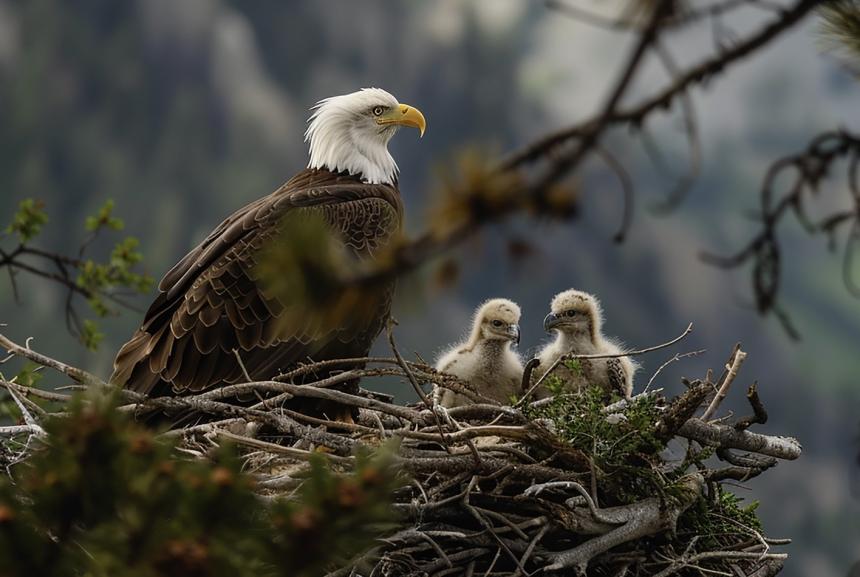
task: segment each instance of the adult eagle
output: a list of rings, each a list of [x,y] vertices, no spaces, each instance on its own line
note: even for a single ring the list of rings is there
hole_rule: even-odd
[[[401,126],[415,127],[423,135],[426,120],[418,109],[401,103],[385,90],[370,88],[323,100],[315,106],[305,136],[310,148],[310,164],[275,192],[248,205],[231,215],[166,274],[159,284],[159,294],[150,307],[140,328],[117,354],[111,383],[148,395],[182,394],[244,381],[244,369],[254,380],[267,380],[301,362],[366,356],[388,317],[394,283],[381,287],[367,299],[367,309],[322,333],[284,321],[298,305],[273,296],[262,285],[257,265],[266,250],[283,237],[284,219],[312,217],[327,225],[338,243],[360,261],[370,258],[400,230],[403,208],[397,184],[398,168],[386,145]]]

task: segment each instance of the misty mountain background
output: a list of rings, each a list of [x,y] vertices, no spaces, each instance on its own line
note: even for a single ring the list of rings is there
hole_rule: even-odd
[[[397,135],[390,147],[399,164],[410,232],[419,232],[445,169],[466,149],[480,150],[488,162],[533,138],[592,115],[618,69],[631,38],[588,26],[527,0],[443,0],[439,1],[269,0],[0,0],[0,220],[7,221],[22,197],[43,199],[52,221],[39,241],[41,248],[74,251],[84,238],[83,219],[112,197],[131,234],[141,239],[146,271],[158,278],[230,212],[278,187],[307,162],[303,133],[309,107],[322,98],[368,86],[381,86],[424,112],[429,128],[421,141],[410,131]],[[842,577],[860,556],[860,471],[855,460],[860,419],[860,304],[841,285],[841,260],[819,239],[807,241],[798,226],[785,228],[784,304],[804,336],[793,343],[774,319],[760,319],[753,310],[748,271],[723,271],[704,265],[697,256],[702,249],[724,254],[740,247],[755,229],[749,215],[758,205],[758,191],[768,165],[778,157],[800,151],[817,132],[844,126],[860,129],[860,84],[824,53],[811,20],[693,94],[702,146],[702,170],[686,202],[666,217],[651,210],[689,169],[689,152],[677,107],[649,124],[665,153],[672,174],[664,174],[649,161],[640,142],[626,130],[613,131],[608,144],[632,174],[637,190],[635,219],[624,244],[611,241],[621,217],[621,194],[616,177],[598,162],[588,163],[576,182],[583,194],[580,218],[562,225],[519,218],[488,230],[456,253],[462,274],[453,288],[436,286],[432,266],[400,283],[396,311],[400,348],[430,359],[465,332],[474,307],[487,297],[506,296],[523,305],[523,351],[545,340],[541,322],[554,293],[573,286],[600,295],[607,315],[607,332],[638,348],[671,339],[693,321],[694,333],[676,348],[708,352],[669,366],[656,382],[670,394],[681,392],[680,376],[702,377],[709,366],[719,371],[737,340],[749,354],[727,408],[746,413],[742,389],[755,379],[771,419],[762,431],[797,436],[804,445],[804,456],[736,489],[743,497],[762,500],[760,512],[769,535],[794,538],[784,576]],[[88,353],[64,330],[64,293],[47,282],[20,277],[21,301],[16,303],[8,282],[0,282],[0,320],[14,339],[33,337],[37,349],[107,377],[114,354],[143,316],[132,311],[102,323],[109,335],[98,353]],[[711,28],[705,26],[671,36],[669,47],[681,64],[695,62],[715,49]],[[739,34],[755,29],[768,14],[749,8],[725,23]],[[637,388],[675,351],[661,351],[644,357]],[[667,77],[656,64],[637,80],[635,94],[660,85]],[[508,258],[510,240],[526,239],[535,250],[518,260]],[[821,194],[821,207],[839,201],[840,174]],[[390,385],[403,400],[411,398],[407,385]],[[153,295],[137,302],[145,309]]]

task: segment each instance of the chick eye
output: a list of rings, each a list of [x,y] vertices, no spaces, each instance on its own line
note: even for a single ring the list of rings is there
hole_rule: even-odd
[[[502,321],[498,320],[494,320],[493,319],[492,324],[494,327],[500,327],[503,325]]]
[[[565,314],[569,317],[572,317],[576,315],[576,311],[574,310],[570,310]]]
[[[381,106],[377,106],[372,109],[372,114],[377,117],[383,114],[384,110],[385,109]]]

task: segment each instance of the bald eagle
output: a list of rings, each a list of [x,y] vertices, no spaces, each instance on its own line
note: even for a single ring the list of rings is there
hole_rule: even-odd
[[[311,339],[307,327],[282,322],[291,304],[272,297],[262,288],[256,266],[263,252],[279,239],[283,221],[290,216],[313,214],[328,226],[341,247],[359,259],[371,258],[397,233],[401,225],[403,208],[397,184],[398,168],[386,145],[401,126],[414,127],[424,134],[426,120],[417,108],[403,104],[385,90],[370,88],[320,101],[313,109],[305,137],[310,149],[309,165],[274,192],[234,212],[165,275],[159,285],[159,293],[146,314],[141,326],[117,354],[111,383],[149,396],[190,393],[245,381],[244,370],[253,380],[267,380],[303,362],[366,356],[388,317],[394,285],[381,286],[368,302],[371,311]]]

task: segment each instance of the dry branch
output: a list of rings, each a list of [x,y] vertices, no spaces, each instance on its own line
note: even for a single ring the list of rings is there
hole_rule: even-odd
[[[410,272],[473,237],[486,225],[502,221],[515,213],[527,212],[541,216],[569,218],[575,214],[571,202],[557,202],[558,186],[590,157],[614,158],[601,144],[606,132],[615,127],[626,125],[639,130],[648,119],[671,107],[676,100],[681,99],[688,134],[696,135],[691,127],[691,108],[685,100],[691,88],[719,77],[732,65],[754,54],[800,22],[814,11],[820,0],[799,0],[790,6],[773,11],[774,17],[764,26],[696,65],[674,70],[673,78],[661,89],[629,105],[622,104],[632,82],[652,52],[666,63],[666,53],[659,44],[662,36],[678,22],[676,15],[678,2],[671,0],[656,0],[646,4],[646,17],[642,18],[643,25],[634,31],[639,35],[608,97],[592,117],[581,123],[547,135],[513,152],[477,181],[479,185],[466,185],[457,193],[458,204],[469,208],[461,218],[394,246],[382,264],[343,281],[348,285],[369,286]],[[618,174],[624,173],[610,160],[610,170]],[[537,163],[543,165],[535,170],[522,170]],[[679,188],[688,188],[690,179],[684,179]],[[694,153],[692,173],[696,170],[697,157]],[[488,190],[496,202],[486,199]],[[626,223],[617,237],[623,237]]]
[[[73,367],[32,350],[27,346],[22,346],[15,343],[0,333],[0,346],[9,353],[19,357],[23,357],[39,365],[54,369],[82,384],[89,385],[107,386],[105,382],[97,377],[79,368]]]
[[[831,248],[835,250],[837,233],[847,230],[848,236],[842,248],[843,280],[846,287],[853,295],[860,297],[860,284],[854,276],[856,250],[860,235],[860,136],[847,130],[836,130],[822,133],[813,139],[804,151],[779,159],[770,166],[765,176],[760,193],[761,204],[758,231],[736,254],[725,257],[704,253],[700,256],[705,262],[724,268],[736,268],[751,262],[753,291],[758,312],[763,315],[774,313],[790,337],[799,338],[799,334],[786,311],[780,306],[779,295],[783,257],[778,233],[781,225],[792,215],[800,222],[807,234],[827,237]],[[850,207],[833,210],[815,223],[808,214],[808,208],[820,195],[821,185],[840,160],[846,163],[844,195],[850,203]],[[787,175],[791,182],[785,192],[778,194],[778,186]]]
[[[697,418],[691,418],[678,429],[678,435],[707,445],[730,449],[738,449],[789,460],[799,459],[802,450],[800,443],[792,437],[771,436],[739,430],[732,426],[722,425],[705,422]]]
[[[577,575],[584,576],[592,559],[619,545],[636,541],[644,537],[651,536],[667,530],[673,530],[679,516],[701,496],[704,480],[700,474],[694,474],[684,480],[680,487],[681,497],[668,503],[658,498],[646,499],[629,506],[618,507],[602,513],[611,514],[617,518],[616,522],[619,526],[573,549],[557,554],[545,570],[554,571],[570,568],[574,569]]]
[[[701,417],[703,421],[707,421],[715,412],[727,395],[741,365],[748,355],[737,346],[733,353],[732,358],[725,368],[726,372],[724,377],[718,385],[717,393]]]

